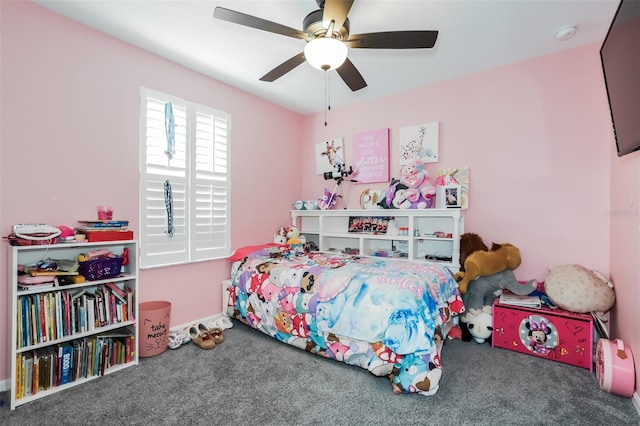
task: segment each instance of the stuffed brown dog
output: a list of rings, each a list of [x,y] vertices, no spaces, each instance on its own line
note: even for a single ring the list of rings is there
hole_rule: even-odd
[[[519,249],[510,243],[498,244],[494,243],[491,251],[487,251],[477,250],[467,256],[464,262],[464,270],[456,273],[455,278],[458,283],[458,289],[461,294],[465,294],[471,281],[480,276],[485,276],[492,275],[507,269],[516,269],[521,263],[521,258]]]

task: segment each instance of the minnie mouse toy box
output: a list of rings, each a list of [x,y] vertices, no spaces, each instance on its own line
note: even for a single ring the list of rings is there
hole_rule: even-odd
[[[544,305],[539,308],[532,308],[503,304],[497,299],[493,306],[493,325],[492,346],[512,350],[518,352],[552,360],[593,370],[593,319],[590,315],[575,313],[559,309],[551,309]]]

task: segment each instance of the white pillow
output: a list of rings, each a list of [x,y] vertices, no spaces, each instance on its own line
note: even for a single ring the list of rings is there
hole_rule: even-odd
[[[545,292],[553,303],[563,309],[577,313],[600,312],[606,312],[612,308],[615,302],[615,294],[612,282],[596,271],[589,270],[581,265],[571,264],[548,267],[550,272],[544,283]]]

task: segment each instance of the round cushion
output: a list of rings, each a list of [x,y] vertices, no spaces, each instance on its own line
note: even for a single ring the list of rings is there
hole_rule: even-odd
[[[615,301],[615,294],[612,283],[599,273],[575,264],[548,267],[550,272],[544,283],[545,293],[553,303],[563,309],[577,313],[600,312],[606,312],[611,309]]]

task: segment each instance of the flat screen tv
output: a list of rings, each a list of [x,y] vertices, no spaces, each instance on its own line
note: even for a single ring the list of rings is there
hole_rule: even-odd
[[[640,150],[640,0],[621,0],[600,50],[600,54],[605,80],[617,148],[618,157]]]

